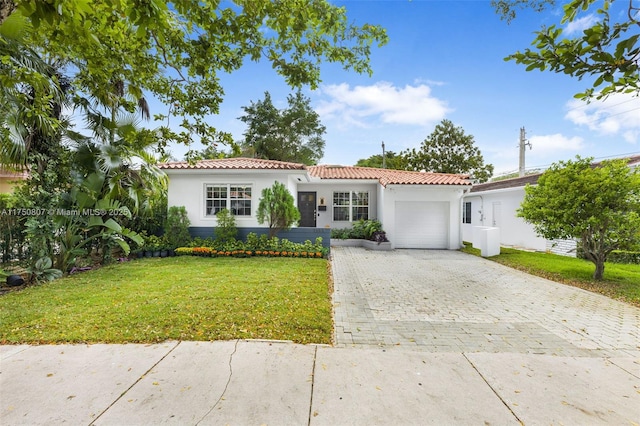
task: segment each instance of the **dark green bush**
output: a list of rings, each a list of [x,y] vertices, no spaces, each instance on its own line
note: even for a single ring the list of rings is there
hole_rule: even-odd
[[[625,251],[619,250],[615,250],[609,254],[607,261],[611,263],[628,264],[640,264],[640,252]]]
[[[337,228],[331,230],[331,238],[336,239],[363,239],[379,241],[381,233],[384,233],[381,222],[377,220],[364,220],[362,219],[353,223],[351,228]]]
[[[173,206],[169,208],[165,229],[165,237],[170,248],[183,247],[188,245],[191,239],[190,237],[189,230],[190,222],[187,216],[186,208],[183,206]]]

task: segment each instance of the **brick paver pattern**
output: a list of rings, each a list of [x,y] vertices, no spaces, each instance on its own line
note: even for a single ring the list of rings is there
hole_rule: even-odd
[[[331,259],[334,281],[335,344],[339,346],[373,346],[400,345],[433,352],[509,352],[551,354],[566,356],[609,356],[637,354],[640,349],[640,308],[583,290],[526,274],[485,259],[454,251],[421,250],[372,251],[354,247],[333,247]]]

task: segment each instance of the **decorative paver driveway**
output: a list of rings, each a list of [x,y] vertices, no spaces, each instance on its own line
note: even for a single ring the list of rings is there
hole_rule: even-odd
[[[373,251],[352,247],[333,247],[332,252],[332,265],[334,280],[335,341],[338,346],[365,345],[401,345],[437,352],[516,352],[580,356],[638,355],[640,348],[640,309],[596,294],[529,275],[481,258],[455,251],[415,250]]]

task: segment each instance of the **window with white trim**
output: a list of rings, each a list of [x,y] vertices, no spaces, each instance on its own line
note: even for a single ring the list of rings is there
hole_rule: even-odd
[[[369,193],[366,191],[337,191],[333,193],[333,221],[343,221],[350,222],[357,221],[361,219],[367,220],[369,216]]]
[[[470,202],[465,202],[464,205],[462,222],[465,224],[471,224],[471,215],[472,203]]]
[[[222,209],[228,209],[234,216],[251,216],[251,199],[252,189],[251,185],[223,184],[209,184],[205,186],[205,214],[212,217]]]

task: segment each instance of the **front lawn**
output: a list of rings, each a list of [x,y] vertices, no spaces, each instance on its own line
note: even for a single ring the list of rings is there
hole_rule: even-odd
[[[185,256],[170,258],[147,258],[110,266],[60,279],[56,281],[0,296],[0,343],[45,343],[84,342],[91,343],[158,342],[166,340],[220,340],[241,338],[290,340],[300,343],[330,343],[332,332],[331,308],[326,259],[267,258],[206,258]]]
[[[594,281],[592,277],[595,268],[594,264],[586,260],[546,253],[530,252],[502,247],[500,255],[487,258],[513,268],[538,276],[594,292],[635,305],[640,307],[640,265],[606,263],[603,281]],[[468,253],[479,255],[480,251],[467,245],[463,250]]]

